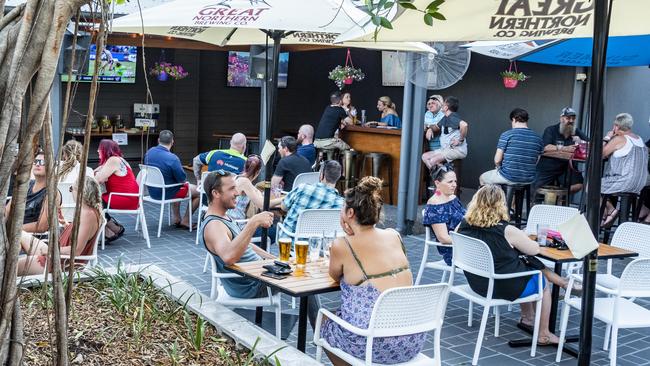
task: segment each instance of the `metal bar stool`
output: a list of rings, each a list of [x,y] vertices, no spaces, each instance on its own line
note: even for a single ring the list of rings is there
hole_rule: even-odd
[[[524,198],[525,200],[527,214],[530,210],[531,204],[531,184],[505,184],[506,199],[506,203],[509,211],[512,207],[513,199],[515,204],[514,215],[511,216],[510,221],[515,224],[516,227],[521,228],[523,219],[523,212]]]
[[[618,217],[613,221],[616,221],[616,226],[628,221],[636,222],[638,219],[640,209],[639,200],[639,194],[628,192],[619,192],[621,193],[603,194],[602,196],[602,200],[600,209],[602,218],[606,215],[606,202],[612,198],[616,198],[617,202],[620,202]],[[610,234],[614,225],[602,228],[603,232],[603,241],[608,244]],[[615,208],[616,204],[614,204]]]
[[[392,206],[393,202],[393,178],[392,161],[391,156],[385,153],[374,152],[364,153],[361,170],[361,174],[365,174],[366,164],[367,161],[370,160],[371,171],[371,175],[382,179],[383,181],[383,187],[388,187],[389,202]],[[388,175],[387,179],[384,180],[381,175],[383,169]],[[387,170],[386,167],[387,164]]]
[[[343,188],[347,189],[355,186],[358,180],[357,166],[357,162],[361,153],[353,149],[343,150],[343,169],[344,175],[343,184]]]

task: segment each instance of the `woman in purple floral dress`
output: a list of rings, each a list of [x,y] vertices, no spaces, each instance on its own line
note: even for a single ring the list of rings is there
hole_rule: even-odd
[[[413,280],[405,250],[398,233],[393,230],[386,230],[375,228],[375,224],[379,221],[382,205],[381,195],[382,181],[375,177],[364,177],[356,187],[349,189],[345,192],[345,205],[341,212],[341,224],[347,236],[334,242],[332,246],[329,272],[331,277],[340,280],[341,288],[341,307],[337,314],[343,319],[358,328],[367,329],[374,304],[381,293],[389,288],[411,286]],[[426,332],[401,336],[377,338],[373,340],[372,362],[384,364],[395,364],[411,360],[421,351],[425,341]],[[361,359],[365,359],[366,337],[355,335],[326,318],[322,326],[321,335],[329,344]],[[331,353],[327,353],[334,366],[347,364]]]

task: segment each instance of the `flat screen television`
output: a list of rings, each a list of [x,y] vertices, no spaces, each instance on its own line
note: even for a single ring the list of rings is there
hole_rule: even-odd
[[[101,62],[97,81],[111,83],[135,83],[137,60],[137,47],[124,45],[107,45],[101,55]],[[88,64],[81,75],[73,72],[72,76],[73,81],[88,82],[92,81],[92,76],[94,71],[96,44],[91,44],[88,50]],[[68,73],[61,74],[61,81],[68,81]]]
[[[229,51],[228,57],[227,86],[232,87],[259,87],[263,84],[261,79],[250,78],[249,52]],[[279,59],[279,72],[278,85],[281,89],[287,87],[289,57],[289,52],[285,52],[280,54]]]

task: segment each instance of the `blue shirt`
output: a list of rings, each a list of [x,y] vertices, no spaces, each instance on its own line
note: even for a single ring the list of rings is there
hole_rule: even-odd
[[[440,121],[445,115],[441,110],[435,115],[429,111],[425,111],[424,122],[425,127],[428,127],[432,125],[436,125],[437,126]],[[433,151],[441,148],[440,135],[434,136],[429,140],[429,151]]]
[[[343,205],[343,199],[335,188],[326,185],[320,182],[314,185],[302,185],[290,191],[283,201],[284,206],[289,209],[283,223],[286,228],[291,232],[295,232],[295,228],[299,214],[306,209],[326,209],[341,208]]]
[[[445,224],[448,232],[454,231],[458,225],[462,222],[466,211],[459,199],[456,197],[448,202],[440,204],[427,204],[423,216],[423,225],[428,226],[436,224]],[[451,265],[452,255],[452,250],[451,246],[447,247],[443,247],[437,246],[438,251],[442,256],[447,265]],[[431,239],[434,241],[438,241],[434,232],[431,228]]]
[[[183,183],[187,181],[187,177],[179,158],[165,147],[161,145],[157,145],[157,146],[150,148],[147,152],[144,159],[145,164],[151,166],[156,167],[161,171],[165,184],[172,184]],[[152,187],[148,187],[149,195],[153,198],[158,200],[162,199],[162,189]],[[181,188],[181,186],[166,188],[164,197],[167,199],[173,198]]]
[[[380,119],[380,122],[387,123],[388,126],[396,127],[397,128],[401,128],[401,122],[400,118],[396,115],[392,114],[389,114],[384,117]]]
[[[312,142],[311,144],[302,145],[298,145],[297,150],[297,154],[303,157],[309,161],[310,165],[312,165],[313,166],[316,160],[316,149]]]
[[[544,147],[542,139],[535,132],[528,128],[514,128],[505,132],[500,136],[497,148],[502,150],[504,154],[499,172],[503,177],[512,182],[519,183],[529,183],[535,180],[537,162],[539,157],[543,152]]]
[[[234,149],[228,149],[226,150],[214,150],[202,153],[199,156],[201,163],[208,165],[208,171],[213,171],[221,169],[235,174],[239,174],[243,171],[246,160],[246,157]]]

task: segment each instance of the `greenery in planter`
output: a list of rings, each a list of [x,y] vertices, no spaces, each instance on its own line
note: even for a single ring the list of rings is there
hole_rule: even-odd
[[[328,78],[334,81],[340,89],[342,89],[346,79],[350,79],[356,81],[362,81],[365,77],[365,75],[360,68],[355,68],[351,66],[347,66],[338,65],[334,69],[330,71]]]
[[[504,78],[512,79],[520,81],[524,81],[530,77],[522,72],[519,72],[507,70],[501,72],[500,75]]]
[[[129,273],[118,263],[117,273],[111,275],[100,268],[93,269],[91,281],[77,284],[73,296],[72,306],[70,310],[68,338],[71,364],[108,365],[177,365],[276,366],[280,363],[274,356],[275,352],[262,359],[255,356],[255,350],[238,349],[232,340],[221,336],[216,329],[206,321],[187,310],[186,304],[179,304],[154,284],[153,280],[138,273]],[[36,365],[51,364],[51,355],[54,339],[50,332],[44,331],[49,321],[47,311],[53,308],[52,286],[43,286],[22,290],[21,301],[25,326],[25,364]]]

